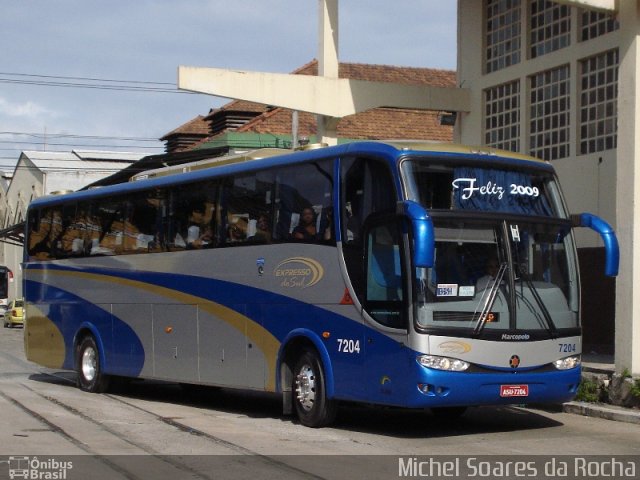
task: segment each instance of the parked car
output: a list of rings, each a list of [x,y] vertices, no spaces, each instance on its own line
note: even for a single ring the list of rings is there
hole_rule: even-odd
[[[10,302],[9,307],[4,316],[4,328],[11,328],[15,325],[23,325],[24,320],[23,319],[23,299],[15,299]]]

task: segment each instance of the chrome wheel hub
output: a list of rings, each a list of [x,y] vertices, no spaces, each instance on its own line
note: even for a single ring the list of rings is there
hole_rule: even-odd
[[[295,382],[296,386],[296,398],[304,410],[307,411],[311,410],[314,406],[316,393],[315,374],[311,366],[305,364],[300,370]]]
[[[90,382],[94,379],[96,375],[97,365],[97,357],[96,352],[93,348],[89,347],[84,350],[82,357],[81,366],[82,374],[86,380]]]

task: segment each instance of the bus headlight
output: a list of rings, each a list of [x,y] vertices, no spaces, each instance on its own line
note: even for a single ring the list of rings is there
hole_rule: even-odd
[[[553,364],[558,370],[566,370],[574,368],[581,364],[581,356],[579,355],[567,357],[554,361]]]
[[[417,357],[418,363],[423,366],[439,370],[452,371],[464,371],[468,369],[470,365],[469,363],[462,360],[452,358],[429,355],[422,355]]]

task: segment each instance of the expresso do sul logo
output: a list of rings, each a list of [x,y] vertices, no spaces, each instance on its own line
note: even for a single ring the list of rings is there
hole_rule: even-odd
[[[274,270],[274,276],[280,280],[280,286],[284,287],[303,288],[311,287],[319,282],[324,277],[324,270],[320,263],[312,259],[303,257],[294,257],[283,260]]]
[[[457,341],[447,341],[438,345],[441,351],[446,354],[464,354],[469,352],[473,348],[468,343]]]

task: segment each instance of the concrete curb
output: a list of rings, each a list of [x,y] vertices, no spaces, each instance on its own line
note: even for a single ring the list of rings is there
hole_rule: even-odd
[[[591,417],[603,418],[603,419],[636,424],[640,424],[640,410],[626,409],[626,408],[582,402],[569,402],[564,404],[563,405],[563,412],[576,414]]]

